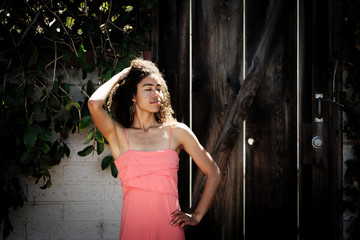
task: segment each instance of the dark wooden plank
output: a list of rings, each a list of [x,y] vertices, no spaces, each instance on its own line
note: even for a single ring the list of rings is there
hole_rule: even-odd
[[[323,138],[324,144],[321,148],[315,149],[311,147],[311,142],[303,139],[302,144],[307,147],[302,150],[307,151],[312,148],[311,154],[302,154],[303,158],[301,168],[300,182],[302,191],[300,201],[301,216],[300,221],[301,232],[300,233],[300,239],[342,239],[341,217],[341,115],[336,103],[331,102],[333,94],[333,74],[337,55],[340,49],[339,42],[339,36],[334,31],[339,31],[339,27],[335,22],[340,20],[340,14],[339,1],[329,1],[321,0],[311,1],[307,0],[302,2],[303,11],[301,16],[305,27],[300,31],[304,36],[304,45],[301,50],[306,55],[302,63],[304,66],[304,77],[301,82],[311,91],[303,91],[302,98],[307,103],[311,100],[312,110],[311,118],[308,118],[309,104],[303,105],[302,111],[307,113],[302,122],[304,126],[312,125],[312,136],[319,136]],[[315,98],[316,93],[324,94],[321,103],[321,114],[319,115],[318,102]],[[323,122],[315,122],[315,117],[323,117]],[[328,61],[334,59],[335,61]]]
[[[189,124],[189,37],[189,33],[188,29],[189,23],[189,1],[160,0],[157,5],[156,17],[154,17],[157,21],[157,31],[153,32],[155,41],[159,41],[152,44],[156,54],[153,60],[158,63],[159,68],[165,76],[165,80],[167,81],[172,101],[172,105],[176,115],[177,120],[184,123]],[[179,198],[182,209],[185,211],[189,210],[189,156],[182,151],[180,158],[178,177]]]
[[[202,143],[211,154],[214,150],[219,136],[223,128],[226,118],[240,88],[242,76],[242,1],[226,1],[204,0],[194,2],[193,45],[193,98],[194,103],[193,128]],[[242,130],[236,133],[235,141],[231,144],[234,149],[229,156],[229,161],[222,166],[224,177],[213,204],[202,225],[197,228],[189,229],[192,239],[241,239],[242,233],[242,143],[241,135]],[[203,174],[197,173],[194,185],[194,203],[196,203],[202,188]],[[216,162],[218,157],[213,156]]]
[[[270,53],[271,59],[261,84],[258,90],[247,119],[246,138],[254,138],[254,145],[247,147],[246,162],[246,188],[245,199],[246,206],[245,219],[246,229],[245,234],[247,239],[265,239],[269,238],[284,239],[296,239],[297,233],[297,170],[296,107],[297,103],[296,72],[296,6],[295,3],[286,6],[286,15],[279,27],[284,29]],[[266,4],[261,4],[262,1],[248,1],[247,6],[247,13],[258,11],[267,13],[260,16],[247,18],[247,42],[247,50],[248,62],[254,55],[253,50],[259,36],[255,29],[264,29],[268,21],[267,17],[274,11],[274,2],[270,1]]]

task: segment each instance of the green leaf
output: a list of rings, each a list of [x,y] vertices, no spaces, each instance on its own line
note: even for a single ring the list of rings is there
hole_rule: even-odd
[[[44,190],[45,189],[50,188],[52,185],[51,178],[49,178],[46,183],[42,186],[40,188]]]
[[[8,61],[8,59],[2,54],[0,54],[0,62],[5,63],[9,62]]]
[[[40,102],[35,102],[33,106],[33,114],[37,114],[41,113],[42,105],[42,103]]]
[[[94,128],[90,130],[87,136],[87,141],[89,141],[93,139],[94,138],[94,134],[95,130]]]
[[[23,153],[20,160],[20,163],[25,165],[29,163],[34,158],[35,154],[36,153],[32,152],[27,151]]]
[[[49,152],[51,148],[50,147],[47,143],[40,141],[38,141],[36,145],[37,148],[40,152],[45,153]]]
[[[111,165],[111,173],[114,178],[117,178],[118,174],[118,171],[114,162],[112,162]]]
[[[59,109],[60,111],[61,106],[61,102],[57,99],[53,97],[50,99],[50,105],[53,111],[54,110],[56,113]]]
[[[61,88],[64,89],[60,91],[62,92],[60,92],[62,97],[67,97],[70,92],[70,85],[66,83],[62,83],[64,84],[61,84]]]
[[[66,156],[69,157],[70,153],[70,150],[68,146],[66,146],[68,145],[63,142],[63,146],[64,150]]]
[[[100,131],[96,131],[96,136],[95,134],[96,140],[97,142],[104,143],[104,138]]]
[[[73,25],[74,25],[75,19],[71,17],[67,17],[66,19],[65,26],[66,26],[70,29],[72,29]]]
[[[82,130],[86,128],[90,125],[91,121],[91,116],[85,116],[79,123],[79,129]]]
[[[73,103],[76,108],[79,109],[81,108],[80,104],[77,102],[75,102]]]
[[[38,140],[40,141],[47,142],[51,142],[51,138],[46,136],[38,136]]]
[[[104,150],[104,143],[97,142],[97,154],[100,155]]]
[[[127,6],[123,6],[123,8],[125,11],[126,12],[131,12],[133,10],[133,6],[129,5]]]
[[[24,134],[24,143],[27,148],[31,148],[34,147],[37,138],[38,132],[38,131],[36,127],[31,125],[26,128]]]
[[[88,146],[81,151],[80,150],[77,154],[80,156],[86,156],[90,154],[94,149],[93,145],[90,145]]]
[[[95,88],[94,84],[90,79],[87,83],[87,86],[86,91],[89,96],[91,96],[95,90]]]
[[[107,71],[105,75],[106,80],[108,80],[112,77],[113,73],[112,75],[112,70],[111,69]]]
[[[102,161],[101,166],[102,170],[103,170],[110,166],[114,161],[113,157],[110,155],[108,156],[106,156]]]

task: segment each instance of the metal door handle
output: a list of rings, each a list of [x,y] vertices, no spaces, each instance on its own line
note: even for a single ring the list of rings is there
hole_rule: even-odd
[[[315,117],[315,122],[323,122],[321,104],[323,98],[323,94],[317,94],[319,93],[315,94],[315,99],[317,99],[318,103],[318,110],[317,117]]]

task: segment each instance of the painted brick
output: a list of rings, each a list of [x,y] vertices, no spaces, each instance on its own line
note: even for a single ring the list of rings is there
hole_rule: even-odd
[[[99,163],[94,163],[96,164],[65,164],[63,167],[63,180],[66,181],[74,181],[72,182],[86,181],[91,182],[96,181],[100,182],[105,180],[107,181],[109,176],[109,172],[105,171],[102,170],[101,167]]]
[[[62,181],[62,174],[63,176],[62,169],[62,165],[63,165],[61,162],[60,164],[55,166],[51,169],[49,170],[51,177],[52,182],[55,182]]]
[[[112,221],[108,222],[104,222],[103,237],[104,240],[117,240],[119,239],[120,231],[120,221]]]
[[[119,222],[120,223],[122,207],[122,202],[115,202],[111,203],[103,203],[104,208],[103,209],[104,220],[110,220],[110,221],[114,220]]]
[[[52,187],[45,190],[39,189],[38,185],[28,185],[28,200],[37,202],[42,201],[51,202],[73,201],[96,202],[103,201],[104,197],[104,187],[103,185],[84,182],[80,184],[78,183],[71,184],[69,183],[63,184],[57,183],[52,185]]]
[[[112,220],[116,221],[116,220],[120,222],[121,210],[121,203],[65,203],[63,211],[64,217],[64,221],[105,221]]]
[[[117,179],[118,184],[109,184],[104,186],[104,195],[105,201],[113,201],[115,202],[122,201],[123,195],[123,194],[119,179],[118,181]]]
[[[93,127],[92,125],[85,129],[74,134],[70,133],[68,138],[64,140],[67,145],[70,149],[70,156],[62,159],[60,164],[54,167],[50,170],[53,186],[45,190],[40,190],[41,183],[36,186],[34,178],[27,178],[21,177],[21,183],[25,195],[28,201],[23,208],[10,213],[14,230],[8,239],[28,240],[34,239],[38,240],[47,239],[64,239],[68,240],[79,239],[119,239],[122,198],[122,191],[119,179],[116,179],[111,176],[109,169],[101,171],[101,162],[104,157],[111,154],[109,146],[105,144],[105,151],[99,156],[96,152],[85,157],[78,156],[77,153],[92,143],[86,144],[86,136]],[[70,84],[72,97],[75,101],[82,100],[79,89],[70,79],[81,79],[81,72],[68,70],[69,79],[65,78]],[[89,78],[97,85],[99,77],[95,74],[89,74],[87,79],[81,81],[85,83]],[[59,138],[54,132],[54,140]]]
[[[83,239],[90,240],[97,240],[102,239],[102,234],[103,224],[99,222],[34,222],[28,222],[26,229],[27,236],[26,237],[27,240],[43,240],[47,239],[58,240],[62,239],[71,240]]]
[[[17,211],[12,211],[11,216],[12,220],[17,221],[60,221],[61,219],[62,205],[60,204],[52,204],[54,203],[47,204],[43,203],[39,204],[35,204],[31,203],[27,202],[29,203],[24,204],[23,208],[18,209]]]
[[[25,240],[25,229],[26,223],[24,222],[13,222],[12,224],[14,228],[13,231],[14,232],[11,232],[8,238],[5,239],[8,240]],[[0,239],[4,239],[2,237],[2,233],[0,234],[1,238]]]

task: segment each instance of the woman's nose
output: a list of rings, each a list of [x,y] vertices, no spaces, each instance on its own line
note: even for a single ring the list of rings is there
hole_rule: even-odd
[[[155,90],[153,96],[159,96],[160,92],[159,90]]]

